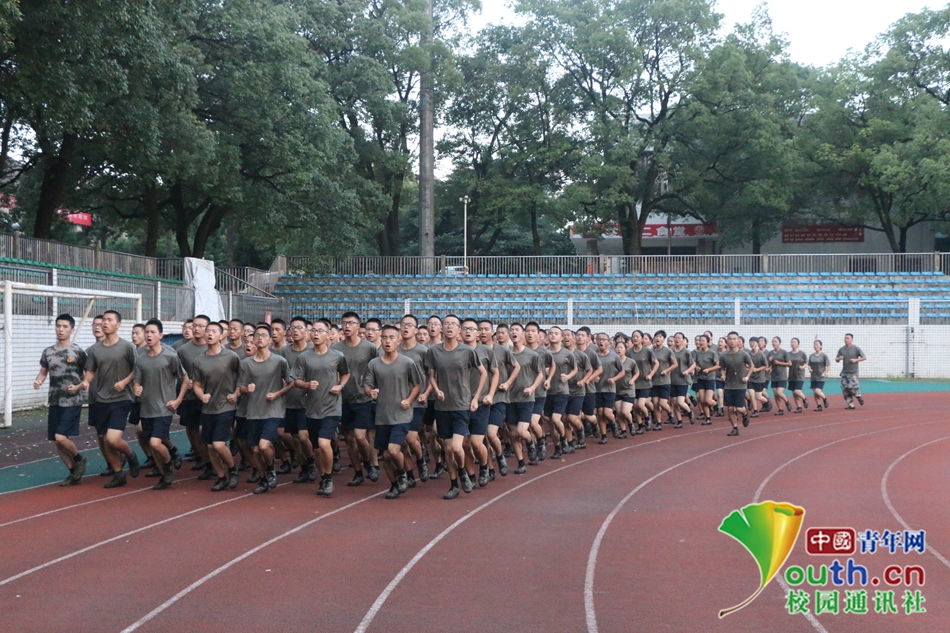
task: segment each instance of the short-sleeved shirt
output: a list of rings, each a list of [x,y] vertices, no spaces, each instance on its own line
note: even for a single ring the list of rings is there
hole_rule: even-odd
[[[687,385],[691,384],[691,377],[694,374],[685,375],[682,373],[686,370],[693,364],[693,353],[685,347],[679,351],[673,350],[674,356],[679,366],[670,373],[670,381],[672,385]]]
[[[808,359],[808,363],[811,373],[811,378],[814,380],[819,380],[822,376],[830,364],[830,358],[823,352],[819,354],[811,354]]]
[[[133,382],[142,386],[143,391],[139,399],[141,406],[141,418],[148,419],[170,416],[172,412],[166,407],[167,403],[176,399],[178,394],[178,383],[186,376],[177,353],[171,348],[163,346],[157,355],[150,355],[146,347],[146,353],[137,355],[135,368],[133,374]]]
[[[486,371],[487,375],[482,391],[478,394],[479,402],[479,406],[481,406],[481,400],[489,391],[493,371],[496,367],[495,355],[492,349],[486,345],[482,344],[478,344],[473,348],[480,362]],[[480,372],[475,371],[471,373],[470,379],[473,398],[480,380]]]
[[[556,352],[551,352],[553,363],[555,367],[555,373],[552,379],[550,389],[548,393],[552,395],[569,395],[570,389],[569,383],[561,381],[561,374],[569,374],[575,370],[576,366],[576,359],[573,352],[562,347]]]
[[[248,357],[243,343],[238,347],[230,347],[230,340],[224,348],[238,356],[239,360]],[[290,347],[289,345],[285,347]]]
[[[843,346],[838,350],[836,357],[842,357],[842,364],[841,375],[859,375],[859,369],[860,363],[852,363],[851,360],[857,358],[864,357],[863,351],[857,346],[852,344],[850,348]]]
[[[639,370],[639,375],[635,382],[635,389],[646,389],[651,388],[653,384],[653,380],[647,376],[653,371],[655,360],[653,349],[643,346],[639,352],[635,351],[632,346],[626,351],[626,356],[635,362]]]
[[[787,357],[788,361],[792,362],[788,375],[790,381],[801,381],[804,377],[804,365],[807,364],[808,356],[804,351],[800,350],[797,352],[788,352]]]
[[[83,394],[81,390],[70,396],[66,388],[73,385],[78,385],[83,379],[83,373],[86,363],[86,352],[76,344],[71,343],[62,349],[55,346],[46,347],[41,355],[40,365],[47,370],[49,381],[48,406],[64,407],[81,406],[83,402]]]
[[[548,390],[545,387],[545,382],[549,372],[554,363],[554,359],[552,354],[548,348],[539,345],[534,351],[539,355],[541,372],[545,376],[535,393],[535,398],[538,399],[544,397],[548,394]],[[552,380],[552,386],[554,381]]]
[[[699,370],[695,374],[697,380],[715,380],[715,372],[704,373],[700,370],[712,368],[719,363],[719,355],[718,351],[708,349],[704,351],[693,351],[693,359]]]
[[[617,389],[616,393],[620,397],[634,398],[636,394],[636,381],[634,377],[637,373],[637,364],[634,359],[625,356],[622,360],[622,363],[625,373],[624,377],[619,380],[616,385]]]
[[[584,396],[587,391],[586,385],[580,385],[578,384],[586,375],[591,368],[589,357],[583,350],[575,349],[573,352],[575,356],[575,361],[578,368],[577,373],[573,376],[569,382],[569,395],[573,397]]]
[[[370,399],[364,392],[362,386],[364,374],[369,362],[379,355],[378,349],[374,344],[362,339],[358,344],[352,347],[341,341],[333,344],[332,348],[342,353],[346,360],[347,367],[351,375],[342,392],[343,402],[350,404],[368,403]]]
[[[520,403],[535,401],[535,395],[525,395],[524,390],[532,386],[541,371],[540,360],[537,353],[529,348],[525,347],[521,352],[512,352],[514,359],[520,364],[520,370],[509,391],[509,403]]]
[[[769,361],[765,351],[759,351],[754,354],[750,354],[753,361],[754,367],[764,368],[758,371],[755,371],[750,379],[752,382],[761,383],[769,382],[770,376]]]
[[[177,341],[171,346],[177,353],[177,350],[185,344],[189,342],[191,342],[184,339],[181,339]]]
[[[480,362],[474,348],[464,344],[459,344],[450,351],[445,349],[444,343],[430,347],[427,351],[425,365],[430,370],[435,371],[437,386],[444,395],[444,400],[435,400],[435,409],[439,411],[468,411],[473,399],[471,379],[472,372],[476,372]]]
[[[408,355],[399,354],[392,363],[387,363],[381,356],[371,360],[367,367],[364,380],[364,386],[379,390],[377,400],[375,424],[386,426],[411,423],[413,418],[412,407],[404,410],[401,404],[410,394],[415,385],[422,385],[423,379],[420,368]]]
[[[788,354],[786,350],[781,349],[776,352],[774,349],[769,351],[767,355],[771,369],[771,381],[784,381],[788,380],[788,366],[776,365],[775,361],[788,362]]]
[[[115,383],[125,379],[132,373],[135,365],[136,349],[132,343],[120,338],[115,344],[108,346],[101,341],[90,347],[87,353],[86,370],[94,372],[93,380],[96,391],[96,402],[109,403],[128,401],[132,399],[130,389],[124,389],[118,393],[114,388]]]
[[[616,384],[608,381],[624,370],[621,359],[612,349],[605,355],[598,354],[598,360],[603,371],[597,382],[596,393],[616,393]]]
[[[203,392],[211,395],[210,401],[202,406],[202,413],[212,415],[236,410],[236,405],[227,401],[227,396],[236,391],[238,375],[240,367],[240,361],[236,355],[222,347],[220,354],[212,355],[205,353],[195,359],[193,365],[193,374],[189,374],[194,381],[201,383]]]
[[[253,357],[246,357],[240,360],[238,386],[245,387],[253,383],[255,387],[253,392],[244,394],[247,400],[246,418],[252,420],[262,420],[274,418],[283,418],[285,414],[285,395],[268,402],[266,398],[266,393],[273,393],[282,390],[290,379],[290,372],[287,360],[279,354],[271,353],[266,360],[259,362]]]
[[[189,377],[193,378],[194,372],[194,363],[196,359],[207,351],[207,345],[203,344],[197,344],[192,341],[188,341],[178,348],[177,352],[180,360],[185,371]],[[185,395],[184,400],[196,400],[197,396],[194,393],[193,389],[189,389]]]
[[[293,386],[284,396],[284,405],[285,409],[302,409],[306,408],[307,391]],[[280,349],[277,353],[287,361],[289,370],[293,369],[299,356],[313,348],[309,344],[300,351],[295,350],[292,344]]]
[[[499,371],[498,385],[500,385],[509,379],[513,370],[516,362],[511,351],[507,346],[496,344],[491,347],[495,357],[495,364]],[[496,389],[492,402],[492,404],[509,403],[509,392]]]
[[[312,348],[298,356],[290,375],[291,379],[299,379],[307,382],[318,381],[318,388],[309,392],[305,400],[306,418],[321,419],[329,417],[337,417],[342,415],[342,394],[331,394],[330,389],[339,383],[342,376],[350,374],[347,361],[342,352],[335,348],[328,349],[326,353],[320,355]],[[348,383],[356,379],[355,375],[350,375]]]
[[[580,350],[587,355],[591,369],[595,372],[600,368],[600,358],[597,352],[596,345],[591,344],[584,350]],[[595,393],[597,390],[597,381],[592,381],[586,385],[586,393]]]
[[[416,363],[417,368],[423,377],[423,381],[420,388],[420,394],[424,392],[427,388],[427,371],[425,365],[425,356],[429,348],[425,344],[416,343],[411,349],[405,349],[400,345],[397,350],[401,355],[405,355]],[[416,398],[413,404],[413,408],[426,408],[428,404],[420,404]]]
[[[653,349],[656,360],[660,363],[652,381],[654,385],[667,385],[671,384],[670,372],[664,375],[663,372],[670,368],[673,364],[675,358],[673,350],[665,345],[661,347]]]
[[[730,352],[720,353],[719,362],[725,373],[725,389],[747,389],[747,384],[742,379],[746,376],[749,368],[753,366],[751,357],[748,352],[741,350],[734,353]]]

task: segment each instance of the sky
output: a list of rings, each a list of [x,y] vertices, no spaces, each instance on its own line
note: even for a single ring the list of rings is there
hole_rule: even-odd
[[[816,66],[827,66],[840,60],[850,49],[860,51],[891,24],[907,13],[913,13],[925,8],[935,9],[946,5],[946,1],[903,0],[899,2],[879,0],[773,0],[766,2],[775,32],[786,34],[791,59],[796,62]],[[760,0],[717,0],[717,10],[724,15],[724,27],[729,31],[736,22],[747,22]],[[482,14],[472,20],[472,27],[480,28],[486,24],[510,21],[514,13],[507,7],[509,0],[482,0]]]

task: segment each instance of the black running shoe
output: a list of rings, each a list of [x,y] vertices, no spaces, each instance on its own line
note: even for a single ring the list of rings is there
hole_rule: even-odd
[[[292,467],[290,463],[286,461],[284,461],[279,469],[275,472],[280,475],[292,473]]]
[[[750,422],[749,415],[747,412],[743,415],[742,423],[744,428],[748,427]]]
[[[379,469],[375,466],[371,465],[371,467],[367,473],[367,477],[370,481],[374,483],[378,481],[379,477]]]
[[[468,473],[462,470],[459,477],[462,490],[467,494],[472,492],[475,486],[468,474]]]
[[[355,474],[353,478],[347,485],[351,487],[358,486],[364,484],[365,480],[363,475],[361,472]]]
[[[726,435],[728,436],[738,436],[739,432],[737,427],[733,427],[731,431]]]
[[[385,495],[385,499],[396,499],[401,495],[396,484],[392,484],[390,489]]]
[[[256,495],[267,493],[270,489],[265,480],[261,480],[256,488],[252,492]]]
[[[675,429],[682,429],[683,427],[683,426],[682,422],[676,422],[673,427]]]
[[[448,500],[454,499],[458,497],[460,493],[460,491],[458,487],[453,486],[443,495],[443,499]]]
[[[72,472],[72,476],[76,484],[80,483],[84,475],[87,462],[85,458],[80,461],[74,461],[74,467]]]
[[[419,469],[419,481],[426,482],[429,478],[429,474],[427,464],[423,461],[419,464],[417,464]]]
[[[63,487],[74,485],[78,483],[74,478],[73,472],[70,471],[69,475],[62,480],[59,485]]]
[[[807,399],[806,398],[803,402],[804,408],[807,409],[809,408],[809,403]]]
[[[269,488],[274,489],[277,487],[277,479],[275,470],[270,470],[267,474],[266,479],[267,485],[268,483]]]
[[[172,463],[175,470],[179,470],[182,466],[183,462],[182,457],[179,450],[174,447],[172,451],[171,450]]]
[[[827,409],[829,405],[828,404],[827,397],[823,398],[823,405],[825,409]]]
[[[823,410],[823,409],[822,405],[817,405],[816,407],[816,411],[819,412]]]
[[[513,471],[512,472],[519,475],[525,474],[527,469],[525,465],[521,464]]]
[[[787,400],[786,401],[786,407],[789,412],[793,411],[792,410],[792,406],[791,401]]]
[[[337,473],[341,472],[342,467],[339,459],[338,458],[334,458],[332,466],[332,471],[333,473]]]
[[[444,465],[440,460],[436,465],[434,472],[430,476],[431,479],[439,479],[446,471]]]
[[[803,413],[803,411],[802,407],[797,407],[792,413],[799,414]]]
[[[552,459],[559,459],[562,457],[563,453],[561,450],[560,446],[556,446],[552,454]]]
[[[154,478],[161,477],[162,473],[157,467],[153,467],[145,476],[147,478]]]
[[[864,399],[862,395],[857,395],[856,397],[858,401],[861,406],[864,406]]]
[[[408,479],[406,474],[402,474],[397,477],[396,487],[399,494],[405,493],[409,489]]]
[[[310,481],[306,470],[302,470],[292,481],[292,483],[297,484],[307,483]]]
[[[597,443],[602,445],[607,443],[608,441],[606,435],[602,435],[598,441],[599,442]]]
[[[172,470],[163,475],[162,479],[158,482],[151,488],[154,490],[163,490],[168,488],[172,484],[174,476]]]
[[[256,472],[254,472],[246,481],[246,483],[250,484],[254,484],[259,483],[262,479],[262,477]]]
[[[228,488],[232,490],[236,489],[239,484],[239,474],[236,468],[229,471],[228,482]]]
[[[150,468],[155,468],[156,466],[154,459],[150,456],[148,456],[144,463],[141,464],[141,468],[149,469]]]
[[[477,482],[479,487],[484,487],[488,485],[489,481],[489,472],[487,468],[485,468],[480,471]]]
[[[125,474],[123,472],[119,472],[114,475],[112,480],[111,480],[104,485],[104,488],[110,489],[125,486],[127,482]]]
[[[214,492],[222,491],[228,488],[228,477],[220,477],[210,490]]]
[[[498,456],[497,463],[498,461],[498,471],[501,476],[507,476],[508,472],[508,468],[507,461],[504,455],[500,455],[502,456]]]
[[[198,480],[210,480],[216,477],[216,473],[212,467],[209,464],[202,473],[202,474],[197,477]]]

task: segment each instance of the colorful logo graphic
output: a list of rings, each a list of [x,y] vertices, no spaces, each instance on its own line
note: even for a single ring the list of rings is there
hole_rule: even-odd
[[[720,619],[748,605],[756,598],[779,571],[791,552],[797,539],[803,520],[805,512],[803,508],[787,503],[777,503],[773,501],[766,501],[748,505],[739,510],[735,510],[723,520],[719,530],[735,539],[746,548],[755,559],[760,569],[760,586],[749,598],[737,605],[719,612]]]

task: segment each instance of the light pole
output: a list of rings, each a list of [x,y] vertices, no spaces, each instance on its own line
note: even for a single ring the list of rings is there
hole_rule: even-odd
[[[463,204],[463,269],[466,275],[468,274],[467,257],[467,206],[470,199],[466,193],[460,200]]]

